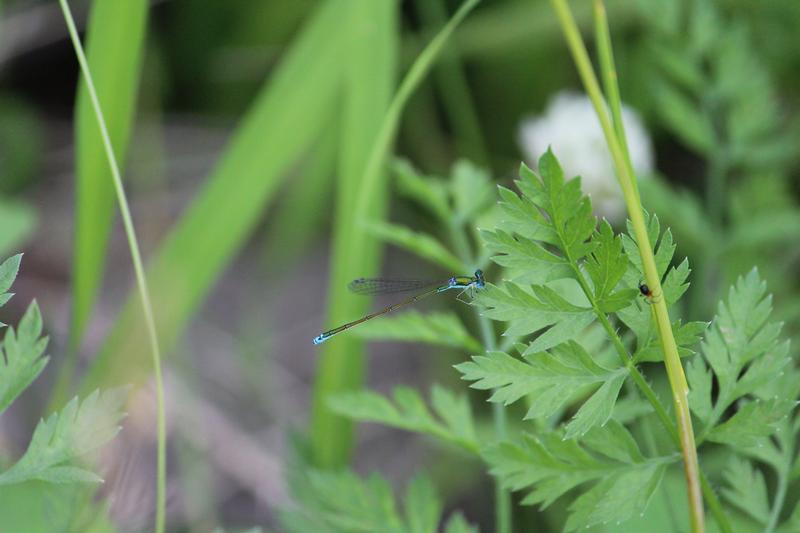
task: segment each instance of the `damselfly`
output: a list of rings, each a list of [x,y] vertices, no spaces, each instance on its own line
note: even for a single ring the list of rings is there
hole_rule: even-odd
[[[350,283],[348,287],[353,292],[360,294],[394,293],[431,288],[400,302],[391,305],[379,311],[367,315],[359,319],[322,333],[313,339],[313,344],[320,344],[335,335],[352,327],[365,322],[373,318],[386,314],[399,308],[416,302],[431,295],[454,289],[460,289],[464,292],[475,289],[480,289],[486,286],[482,270],[476,270],[473,276],[454,276],[445,281],[438,281],[434,282],[415,280],[403,280],[376,278],[359,278]]]

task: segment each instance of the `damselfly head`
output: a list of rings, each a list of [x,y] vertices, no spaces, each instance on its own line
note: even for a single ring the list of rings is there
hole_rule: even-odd
[[[484,288],[485,284],[485,281],[484,276],[482,270],[478,269],[475,272],[475,285],[479,288]]]

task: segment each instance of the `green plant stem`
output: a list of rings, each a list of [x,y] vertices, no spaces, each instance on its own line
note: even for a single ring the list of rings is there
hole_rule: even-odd
[[[59,0],[65,20],[96,116],[111,172],[123,223],[131,254],[147,328],[152,356],[157,400],[157,478],[155,532],[160,533],[164,532],[166,501],[166,438],[165,405],[160,350],[156,334],[155,323],[137,238],[120,173],[90,71],[67,0]]]
[[[584,86],[597,114],[613,159],[641,257],[646,281],[654,294],[653,305],[666,368],[671,388],[684,464],[684,471],[687,482],[691,527],[695,533],[705,531],[704,511],[697,454],[688,402],[688,387],[674,338],[663,292],[645,222],[638,191],[635,185],[635,174],[630,171],[623,148],[616,134],[606,109],[604,99],[586,49],[566,0],[551,0]]]
[[[502,485],[498,479],[495,483],[495,531],[499,533],[512,533],[511,494]],[[476,266],[477,261],[472,252],[463,222],[457,221],[449,221],[451,239],[457,255],[467,271]],[[476,309],[475,314],[483,345],[486,351],[496,351],[496,338],[491,322]],[[492,414],[496,436],[500,439],[504,439],[507,435],[507,424],[505,408],[502,404],[494,402],[492,406]]]

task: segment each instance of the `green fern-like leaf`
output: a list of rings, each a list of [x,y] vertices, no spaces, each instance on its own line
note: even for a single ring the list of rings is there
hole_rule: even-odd
[[[731,287],[727,302],[720,303],[718,312],[702,343],[702,354],[695,357],[686,373],[691,391],[689,396],[690,408],[703,424],[702,437],[737,447],[753,447],[762,438],[773,433],[777,424],[789,414],[795,406],[794,398],[776,395],[779,380],[774,377],[781,375],[790,363],[788,344],[779,340],[780,324],[768,322],[772,299],[766,295],[766,286],[755,269]],[[728,408],[738,400],[740,410],[721,424],[720,420]],[[720,389],[714,402],[711,397],[712,372]]]
[[[597,364],[577,342],[567,342],[551,350],[528,355],[522,360],[501,352],[489,352],[486,356],[473,356],[472,361],[456,365],[464,380],[473,381],[471,387],[483,390],[495,390],[489,400],[508,405],[527,395],[532,402],[525,418],[546,418],[561,409],[578,395],[584,396],[589,392],[583,404],[566,427],[566,438],[583,435],[593,426],[605,424],[612,415],[614,404],[628,372],[625,367],[608,369]]]
[[[544,508],[574,488],[591,483],[592,487],[572,502],[566,526],[567,531],[595,525],[623,521],[643,511],[658,485],[667,465],[679,459],[675,457],[644,458],[631,434],[620,424],[612,420],[603,427],[594,427],[582,440],[564,439],[562,435],[551,433],[540,436],[527,436],[522,444],[505,442],[490,447],[483,453],[493,472],[511,490],[531,489],[522,503],[539,504]]]
[[[722,492],[725,497],[731,504],[749,515],[763,526],[769,521],[770,507],[766,483],[763,474],[746,461],[734,456],[725,471],[725,477],[726,485]]]
[[[416,342],[462,349],[468,352],[480,351],[482,346],[467,330],[461,320],[454,313],[430,313],[424,314],[411,311],[391,317],[384,317],[367,322],[355,330],[355,334],[364,338],[378,340]]]
[[[376,473],[363,480],[349,471],[327,472],[309,470],[304,472],[301,485],[295,486],[296,497],[300,506],[282,513],[281,521],[285,530],[293,532],[319,531],[332,532],[366,532],[380,531],[390,533],[436,533],[442,520],[442,504],[431,483],[426,477],[418,475],[410,483],[407,490],[402,514],[398,511],[399,507],[388,483]],[[456,533],[474,531],[458,513],[448,520],[445,530]]]
[[[531,285],[531,293],[514,283],[506,283],[503,288],[489,284],[477,294],[475,302],[485,308],[483,314],[491,319],[508,322],[508,327],[503,335],[514,338],[545,330],[531,343],[526,353],[533,353],[549,349],[563,342],[574,339],[596,318],[592,309],[570,303],[546,285]]]
[[[460,271],[462,263],[442,244],[434,237],[424,233],[416,232],[406,227],[394,224],[372,222],[367,229],[374,235],[385,242],[390,243],[405,249],[444,268],[448,272],[456,273]]]
[[[47,364],[49,357],[43,355],[48,342],[48,337],[41,337],[42,329],[42,319],[36,302],[32,302],[20,322],[16,332],[13,327],[7,330],[0,348],[0,414],[37,378]]]
[[[435,384],[432,389],[431,398],[432,412],[428,408],[425,402],[415,390],[405,387],[397,387],[393,393],[393,402],[379,394],[369,391],[346,393],[333,396],[329,402],[331,409],[343,416],[363,422],[374,422],[410,431],[426,434],[457,445],[473,453],[478,453],[479,447],[471,411],[466,397],[455,394]]]
[[[18,254],[6,260],[0,265],[0,306],[2,306],[9,301],[13,294],[8,291],[16,278],[19,270],[22,254]],[[0,321],[0,327],[6,325],[1,322]]]
[[[611,313],[627,307],[638,294],[638,290],[632,288],[615,290],[628,269],[628,258],[623,252],[622,239],[614,235],[612,228],[607,221],[603,221],[593,240],[598,246],[589,257],[585,264],[587,270],[593,283],[594,298],[600,310],[605,313]]]
[[[95,391],[79,403],[78,398],[73,398],[60,413],[55,413],[38,423],[28,448],[21,458],[10,468],[0,475],[0,485],[15,483],[30,480],[42,480],[55,483],[98,482],[103,481],[97,474],[76,464],[83,456],[106,443],[120,431],[119,423],[124,415],[122,408],[127,393],[124,388],[101,392]]]
[[[431,177],[424,177],[418,173],[408,161],[401,159],[395,161],[394,168],[399,192],[425,208],[440,221],[445,222],[451,219],[451,210],[448,198],[448,186],[443,180]]]
[[[412,479],[407,488],[405,503],[405,515],[408,532],[437,532],[442,510],[442,504],[433,485],[427,477],[418,474]]]

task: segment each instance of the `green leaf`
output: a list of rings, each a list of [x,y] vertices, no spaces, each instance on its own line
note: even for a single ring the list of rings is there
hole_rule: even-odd
[[[455,274],[460,272],[462,268],[462,262],[434,237],[430,235],[413,231],[406,227],[384,222],[372,222],[367,227],[369,232],[385,242],[393,244],[443,267],[447,271]]]
[[[571,506],[566,528],[571,530],[602,523],[619,522],[643,512],[660,481],[666,465],[677,461],[679,457],[644,458],[634,440],[621,424],[612,421],[607,427],[594,427],[583,440],[565,439],[558,433],[548,433],[539,437],[526,436],[522,444],[504,442],[487,447],[483,455],[491,468],[491,473],[500,479],[511,490],[531,489],[523,501],[524,504],[540,504],[543,509],[574,488],[590,482],[595,486],[575,500]]]
[[[625,426],[616,420],[611,420],[600,428],[594,428],[588,432],[580,439],[582,443],[586,448],[598,453],[602,454],[609,458],[622,462],[633,463],[639,463],[645,460],[635,440]]]
[[[571,513],[565,526],[565,530],[576,530],[598,525],[617,524],[643,512],[661,481],[666,468],[666,464],[648,464],[647,466],[628,470],[602,480],[591,489],[575,499],[569,508]]]
[[[566,426],[565,438],[581,436],[591,428],[598,424],[602,425],[611,418],[617,397],[627,375],[627,371],[621,372],[602,384],[600,388],[585,402]]]
[[[605,313],[606,301],[620,282],[628,267],[628,259],[622,250],[622,239],[614,235],[613,230],[608,222],[603,219],[593,239],[597,246],[584,265],[593,283],[594,296],[600,307]]]
[[[442,505],[430,480],[426,476],[418,475],[411,480],[407,489],[405,504],[405,513],[407,525],[406,532],[411,533],[436,533],[442,510]]]
[[[486,308],[482,314],[494,320],[509,321],[509,326],[503,335],[511,337],[519,337],[548,328],[532,342],[527,353],[542,351],[577,337],[595,318],[593,309],[572,305],[547,286],[542,285],[532,286],[535,295],[530,294],[514,283],[507,282],[504,286],[504,290],[496,286],[489,284],[477,294],[475,301]]]
[[[410,483],[406,492],[404,517],[399,514],[395,500],[388,482],[375,473],[363,480],[350,471],[333,472],[307,469],[301,472],[293,486],[295,500],[301,505],[292,509],[286,510],[280,516],[283,529],[293,532],[321,531],[326,532],[367,532],[378,531],[390,533],[435,533],[441,520],[442,505],[429,480],[423,476],[416,476]],[[446,531],[460,532],[475,531],[457,514],[448,521]]]
[[[667,229],[662,235],[660,228],[660,222],[657,215],[653,214],[647,217],[648,238],[654,247],[656,266],[659,277],[663,278],[672,260],[676,247],[673,241],[671,230]],[[640,254],[631,222],[627,221],[628,233],[621,236],[626,255],[635,268],[630,275],[635,277],[639,276],[639,280],[631,278],[630,283],[637,285],[642,279],[644,270],[642,264]]]
[[[492,255],[492,260],[499,265],[509,268],[529,268],[534,263],[539,267],[553,269],[560,265],[568,264],[566,260],[550,252],[533,240],[519,236],[515,237],[498,228],[495,232],[484,230],[480,233]],[[549,263],[546,265],[537,265],[538,262]]]
[[[542,214],[534,203],[526,196],[521,197],[505,187],[499,186],[498,188],[501,199],[499,203],[501,216],[499,225],[526,239],[554,245],[558,243],[558,236],[548,221]]]
[[[315,471],[310,474],[311,482],[318,496],[325,522],[336,531],[373,531],[382,530],[390,532],[400,532],[404,531],[389,484],[376,473],[362,481],[354,474],[348,472],[330,473]]]
[[[395,159],[393,167],[397,180],[398,189],[401,194],[412,199],[427,209],[441,221],[445,222],[451,219],[451,210],[448,203],[447,187],[443,181],[432,177],[422,177],[406,159]]]
[[[676,268],[670,268],[662,284],[662,288],[665,300],[670,306],[675,303],[683,296],[690,284],[686,281],[691,271],[689,267],[688,259],[685,258]]]
[[[19,270],[20,263],[22,258],[22,254],[17,254],[6,260],[0,265],[0,306],[4,305],[14,294],[7,292],[15,280]],[[0,321],[0,327],[4,325]]]
[[[747,276],[739,279],[729,292],[727,302],[719,303],[718,312],[702,343],[702,352],[689,369],[689,383],[692,390],[689,397],[691,409],[707,424],[701,435],[707,435],[709,439],[739,447],[753,447],[763,437],[773,433],[778,422],[787,415],[794,405],[780,389],[782,380],[774,378],[782,375],[791,363],[788,344],[779,342],[781,324],[767,322],[771,311],[771,297],[766,296],[766,286],[754,268]],[[716,427],[723,413],[735,402],[745,395],[752,395],[764,401],[742,402],[739,410],[727,421]],[[706,370],[707,366],[712,370],[718,385],[717,397],[711,410],[710,374]],[[705,363],[698,362],[701,356]]]
[[[43,355],[48,343],[48,337],[40,337],[42,332],[42,320],[38,306],[34,300],[29,306],[19,324],[17,331],[10,327],[6,332],[4,339],[0,347],[0,414],[37,378],[47,364],[49,357]]]
[[[98,482],[102,480],[91,471],[74,464],[86,454],[104,445],[120,431],[119,423],[124,415],[122,408],[128,392],[124,389],[114,389],[102,393],[95,391],[79,403],[77,396],[71,400],[60,413],[54,413],[45,420],[41,420],[37,426],[27,450],[13,466],[0,475],[0,485],[4,485],[37,479],[55,483]]]
[[[680,357],[688,357],[694,355],[695,352],[691,348],[699,343],[702,334],[708,327],[709,323],[705,322],[690,322],[683,324],[679,318],[672,325],[673,335],[677,344]],[[635,361],[640,362],[658,362],[663,360],[661,348],[657,338],[653,335],[650,339],[647,345],[638,349],[634,356]]]
[[[733,455],[724,473],[726,486],[722,489],[722,493],[729,503],[749,515],[763,526],[769,522],[770,514],[770,506],[765,479],[762,473],[747,461]]]
[[[393,392],[393,402],[381,395],[370,391],[362,391],[338,394],[331,397],[328,403],[331,409],[342,416],[364,422],[373,422],[410,431],[427,434],[459,446],[473,453],[477,453],[479,446],[475,432],[471,411],[467,398],[450,392],[438,386],[434,386],[432,390],[433,413],[429,410],[424,401],[415,390],[405,387],[396,387]]]
[[[482,345],[468,333],[463,323],[454,313],[448,312],[423,314],[415,311],[411,311],[391,317],[383,317],[364,323],[361,327],[354,330],[354,334],[367,339],[392,341],[419,342],[461,349],[469,352],[482,351]]]
[[[749,402],[728,420],[714,428],[708,435],[709,440],[740,448],[745,448],[757,446],[761,439],[774,433],[778,423],[787,417],[797,403],[792,399],[771,399],[766,401],[758,400]]]
[[[686,375],[690,391],[688,397],[691,410],[704,424],[708,424],[713,409],[712,400],[712,384],[713,374],[705,363],[702,357],[697,357],[687,364]]]
[[[581,194],[579,177],[565,182],[562,169],[552,152],[548,150],[539,160],[540,177],[523,164],[520,171],[522,179],[517,182],[518,187],[546,214],[558,237],[557,247],[572,261],[576,261],[592,251],[594,246],[588,242],[595,228],[595,222],[589,198]]]
[[[525,361],[513,357],[503,352],[489,352],[484,356],[473,356],[472,361],[456,365],[464,380],[472,381],[471,388],[494,391],[489,400],[508,405],[525,396],[529,396],[531,405],[525,418],[546,418],[563,407],[578,394],[592,391],[592,387],[600,386],[592,392],[567,426],[567,438],[584,434],[593,426],[605,424],[611,416],[616,398],[627,374],[626,368],[608,369],[596,364],[577,342],[567,342],[548,352],[541,352],[526,356]]]

